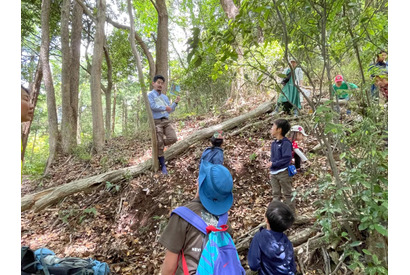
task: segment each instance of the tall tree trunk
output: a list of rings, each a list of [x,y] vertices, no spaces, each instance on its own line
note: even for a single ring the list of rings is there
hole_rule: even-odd
[[[150,127],[152,149],[152,153],[153,165],[154,171],[157,171],[159,167],[158,158],[158,151],[157,140],[156,129],[148,98],[145,84],[143,74],[142,68],[141,59],[137,50],[134,37],[130,34],[129,38],[131,46],[132,51],[137,64],[137,68],[138,74],[143,96],[149,123]],[[128,10],[130,19],[131,29],[131,33],[135,32],[132,4],[131,5],[131,0],[127,0],[128,4]],[[168,27],[166,33],[167,37],[166,42],[168,45]],[[165,9],[166,12],[166,6]],[[167,67],[168,70],[168,64]],[[165,2],[164,5],[165,7]]]
[[[105,113],[106,118],[105,123],[105,127],[106,139],[110,139],[111,131],[110,132],[111,118],[111,106],[112,76],[112,65],[108,50],[108,46],[107,43],[104,47],[104,54],[107,66],[107,82],[108,80],[107,87],[105,92],[106,106],[106,115]]]
[[[140,120],[141,120],[140,117],[140,112],[139,107],[136,112],[136,127],[135,129],[137,133],[138,131],[138,130],[141,125]],[[143,95],[141,94],[142,95],[138,95],[137,99],[136,106],[140,106],[141,102],[143,99]],[[145,101],[144,104],[145,106]]]
[[[38,62],[36,71],[33,83],[32,83],[30,88],[31,94],[31,101],[34,107],[33,113],[34,112],[35,112],[37,102],[42,80],[43,74],[42,66],[40,60]],[[31,128],[32,123],[32,119],[31,121],[24,123],[23,122],[22,133],[22,144],[21,161],[24,162],[24,157]]]
[[[164,76],[167,82],[169,82],[168,73],[168,44],[169,40],[168,21],[168,15],[165,0],[156,0],[156,5],[155,5],[158,15],[157,35],[158,35],[156,43],[156,75],[160,74]],[[162,91],[165,95],[167,90],[167,85],[165,85]]]
[[[114,91],[113,102],[112,121],[112,131],[111,135],[114,135],[115,131],[115,121],[116,109],[117,93],[116,94],[117,89],[115,85],[114,87]]]
[[[61,87],[62,109],[61,131],[62,141],[62,149],[64,153],[70,153],[73,147],[71,135],[72,131],[71,127],[73,126],[71,122],[72,115],[71,110],[70,80],[71,68],[71,59],[69,23],[70,13],[70,0],[63,0],[61,8],[61,48],[62,58],[61,81]]]
[[[31,162],[33,158],[35,145],[36,143],[38,130],[36,129],[34,134],[34,138],[32,146],[31,154],[30,159]]]
[[[80,73],[79,75],[80,69],[81,43],[81,36],[83,27],[82,20],[83,8],[74,0],[73,14],[72,19],[71,42],[71,69],[70,90],[71,106],[71,110],[72,120],[71,118],[72,127],[71,138],[74,139],[73,144],[76,145],[81,142],[80,132],[80,123],[78,115],[79,111],[79,103],[78,105],[80,94],[79,87]]]
[[[77,111],[77,144],[81,144],[81,120],[82,108],[81,91],[79,91],[79,107]]]
[[[230,95],[230,97],[234,103],[235,109],[238,105],[238,101],[240,97],[240,91],[243,84],[244,75],[243,66],[238,66],[236,77],[232,81]],[[239,9],[237,8],[232,0],[220,0],[221,5],[226,15],[230,20],[234,20],[239,13]],[[232,45],[235,49],[238,54],[238,63],[241,64],[243,60],[243,51],[240,45],[240,41],[242,40],[240,34],[232,43]]]
[[[94,46],[92,62],[91,73],[91,94],[92,110],[93,132],[93,142],[94,148],[97,153],[101,153],[104,145],[104,127],[102,106],[101,91],[101,82],[102,60],[104,42],[105,38],[104,31],[105,20],[106,4],[106,0],[97,0],[97,15],[96,32],[94,38]]]
[[[125,98],[123,98],[122,103],[123,103],[122,106],[122,134],[123,136],[127,136],[128,132],[127,121],[127,102]]]
[[[42,65],[43,73],[43,78],[46,90],[47,96],[48,125],[49,129],[49,155],[47,163],[44,174],[48,174],[50,167],[54,160],[56,156],[58,149],[58,124],[56,107],[55,94],[49,62],[49,56],[50,34],[49,28],[50,16],[50,8],[51,0],[42,0],[41,17],[41,28],[42,32],[41,36],[40,61]]]

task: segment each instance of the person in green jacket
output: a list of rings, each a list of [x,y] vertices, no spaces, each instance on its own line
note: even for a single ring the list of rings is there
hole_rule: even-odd
[[[278,111],[280,105],[286,113],[290,115],[290,112],[293,108],[294,116],[297,116],[299,111],[297,110],[301,109],[300,93],[297,87],[301,87],[303,84],[303,72],[301,68],[297,66],[297,62],[294,58],[290,58],[291,66],[294,71],[295,81],[293,81],[293,76],[290,68],[285,69],[283,73],[287,75],[286,79],[281,83],[285,85],[282,89],[282,93],[280,94],[278,99],[276,111]]]
[[[339,102],[344,102],[347,106],[347,101],[349,101],[351,94],[350,90],[355,90],[359,87],[358,86],[352,83],[345,82],[343,79],[342,75],[337,75],[334,80],[336,82],[333,85],[332,95],[335,96],[335,92]],[[348,114],[352,113],[351,112],[348,108],[346,112]],[[338,105],[337,107],[337,111],[340,112],[340,109]]]

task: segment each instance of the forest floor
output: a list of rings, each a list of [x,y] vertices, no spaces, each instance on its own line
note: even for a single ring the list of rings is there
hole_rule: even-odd
[[[171,212],[175,207],[186,203],[194,198],[199,167],[199,159],[204,149],[210,145],[209,140],[203,140],[166,164],[170,175],[166,176],[150,171],[121,183],[107,183],[87,192],[79,193],[65,198],[56,205],[39,212],[26,211],[21,214],[21,245],[28,245],[33,249],[46,247],[54,251],[58,256],[91,257],[108,263],[113,274],[159,274],[165,251],[158,241]],[[272,139],[269,132],[274,118],[260,128],[248,129],[237,135],[229,135],[237,128],[227,132],[223,145],[225,165],[231,172],[234,180],[234,204],[229,213],[235,240],[264,221],[264,215],[267,206],[272,199],[269,177],[269,169],[265,168],[270,156],[270,146]],[[88,160],[82,160],[77,157],[60,157],[52,168],[52,172],[50,178],[39,180],[31,180],[25,177],[22,187],[22,196],[36,191],[116,169],[135,165],[150,158],[150,141],[135,138],[115,137],[107,142],[103,153]],[[296,192],[295,201],[298,215],[314,215],[315,203],[319,198],[317,192],[317,175],[330,172],[325,156],[308,152],[318,143],[310,134],[300,146],[305,149],[310,160],[305,172],[294,176],[293,186]],[[256,107],[257,102],[219,116],[193,117],[175,120],[174,124],[179,140],[202,128],[217,124],[225,120],[243,113]],[[305,274],[321,274],[321,266],[318,258],[311,261]],[[289,236],[312,223],[299,226],[294,226],[286,232]],[[247,251],[242,251],[240,257],[244,267],[247,267],[246,260]],[[261,121],[273,115],[266,114],[252,121]],[[302,122],[294,119],[291,124],[299,124]]]

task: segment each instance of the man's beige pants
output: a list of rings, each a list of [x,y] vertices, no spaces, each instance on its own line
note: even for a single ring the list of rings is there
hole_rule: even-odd
[[[161,118],[163,119],[155,119],[154,121],[156,129],[157,138],[158,146],[158,156],[160,157],[164,155],[164,146],[167,146],[172,144],[176,142],[177,140],[176,134],[174,129],[173,128],[170,120],[165,118]]]

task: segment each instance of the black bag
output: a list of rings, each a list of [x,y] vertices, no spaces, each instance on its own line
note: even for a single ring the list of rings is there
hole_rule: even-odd
[[[285,79],[284,77],[281,83],[284,87],[289,81],[291,76],[291,70],[289,70],[288,73],[287,72]]]
[[[34,274],[37,272],[37,268],[36,266],[38,262],[35,257],[34,253],[29,247],[25,246],[24,246],[22,247],[21,248],[21,274],[24,275]]]

